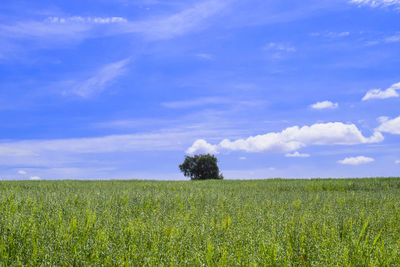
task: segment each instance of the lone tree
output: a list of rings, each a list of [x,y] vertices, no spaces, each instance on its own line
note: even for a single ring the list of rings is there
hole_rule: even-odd
[[[217,159],[214,155],[206,154],[199,154],[201,155],[196,155],[192,157],[190,156],[185,156],[184,162],[179,166],[180,170],[185,174],[183,175],[189,177],[193,180],[219,179],[223,179],[222,173],[221,175],[217,164]]]

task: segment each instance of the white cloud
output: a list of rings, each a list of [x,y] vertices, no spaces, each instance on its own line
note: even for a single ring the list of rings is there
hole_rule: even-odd
[[[181,151],[185,149],[191,141],[202,136],[207,136],[211,138],[227,132],[232,133],[229,127],[220,122],[220,125],[206,124],[202,125],[194,124],[186,124],[171,128],[160,129],[153,132],[147,132],[134,134],[116,135],[112,135],[96,137],[78,138],[41,140],[26,140],[6,142],[6,141],[0,142],[1,151],[6,151],[8,152],[0,155],[0,159],[4,159],[4,162],[10,162],[10,155],[13,155],[14,162],[19,157],[23,162],[28,164],[33,159],[37,161],[55,154],[61,156],[65,156],[73,154],[87,154],[108,153],[121,152],[144,151]]]
[[[14,141],[0,140],[0,148],[7,151],[18,151],[13,154],[21,156],[9,157],[10,153],[0,154],[0,165],[13,167],[18,166],[46,166],[51,165],[64,166],[72,161],[88,157],[101,157],[106,153],[130,153],[144,151],[185,151],[194,141],[201,138],[211,141],[225,135],[233,138],[243,136],[247,136],[256,129],[264,127],[258,124],[254,125],[247,120],[238,119],[232,120],[228,119],[242,111],[226,111],[222,112],[211,109],[212,110],[203,110],[188,114],[182,113],[182,115],[170,120],[161,120],[149,118],[136,121],[133,117],[126,121],[110,121],[102,124],[101,127],[106,127],[108,132],[113,131],[115,127],[119,128],[126,132],[133,129],[137,131],[138,127],[149,129],[143,132],[128,134],[121,134],[75,138],[53,139],[39,139]],[[89,123],[88,127],[100,127]]]
[[[381,132],[385,132],[393,134],[400,134],[400,116],[397,116],[399,117],[392,119],[387,118],[389,117],[381,117],[378,119],[381,123],[381,124],[376,130]]]
[[[269,53],[268,54],[271,58],[275,60],[279,60],[283,59],[289,55],[297,51],[295,47],[288,44],[271,42],[262,48]]]
[[[190,32],[202,30],[208,26],[207,22],[209,18],[224,10],[230,1],[208,0],[196,4],[172,15],[160,16],[154,16],[138,21],[129,21],[125,18],[121,17],[98,17],[94,16],[90,17],[77,16],[69,17],[52,16],[41,20],[22,20],[15,23],[0,24],[0,39],[16,46],[13,50],[14,53],[21,51],[68,44],[75,44],[87,39],[102,36],[108,36],[124,34],[137,34],[142,35],[150,40],[154,40],[167,39],[182,35]],[[22,46],[14,40],[30,40],[30,46]],[[8,50],[0,46],[1,50],[0,56]]]
[[[396,33],[389,36],[381,38],[378,38],[372,39],[366,42],[365,44],[368,46],[378,45],[384,43],[395,43],[400,41],[400,33]]]
[[[52,23],[44,21],[22,21],[24,22],[19,22],[13,25],[0,25],[0,36],[8,37],[10,39],[40,39],[49,40],[50,42],[59,41],[63,41],[81,39],[92,29],[92,26],[88,24],[80,24],[76,23],[72,24],[68,24]]]
[[[212,145],[202,140],[201,143],[203,148],[208,145],[217,151],[222,149],[223,150],[254,152],[267,152],[271,151],[284,152],[291,152],[310,145],[350,145],[381,142],[384,138],[380,132],[376,132],[370,137],[364,137],[358,128],[353,124],[344,124],[340,122],[334,122],[330,123],[320,123],[302,127],[296,126],[290,127],[280,132],[273,132],[262,135],[252,136],[246,139],[240,139],[233,141],[225,139],[217,145]],[[192,153],[196,152],[197,145],[189,148]]]
[[[350,32],[346,32],[348,31],[344,32],[314,32],[310,34],[310,36],[314,37],[318,37],[333,38],[331,39],[346,37],[350,35]]]
[[[289,157],[301,157],[303,158],[310,157],[310,155],[305,153],[300,153],[297,151],[293,153],[288,153],[284,156]]]
[[[334,103],[330,101],[321,101],[323,102],[318,102],[314,104],[313,103],[310,107],[314,109],[336,109],[338,107],[338,103]]]
[[[400,35],[399,33],[394,35],[393,35],[386,38],[385,39],[384,41],[387,43],[392,43],[399,42],[400,40]]]
[[[122,17],[88,17],[74,16],[72,17],[49,17],[44,21],[51,23],[57,24],[76,23],[101,24],[119,23],[123,23],[128,22],[128,20]]]
[[[397,90],[400,90],[400,83],[395,83],[397,84],[394,84],[389,88],[385,90],[377,89],[373,89],[368,91],[364,97],[361,99],[364,101],[371,99],[385,99],[390,98],[399,97]]]
[[[400,6],[400,0],[350,0],[351,3],[357,4],[360,6],[366,5],[374,8],[379,7]]]
[[[328,32],[326,35],[327,37],[334,38],[346,37],[350,35],[350,32]]]
[[[31,175],[30,180],[32,180],[37,181],[42,179],[38,176],[32,176]]]
[[[42,39],[50,43],[65,41],[81,40],[90,37],[98,36],[100,32],[103,36],[105,34],[118,33],[117,29],[121,27],[122,24],[128,23],[127,19],[120,17],[87,17],[76,16],[72,17],[48,17],[47,19],[40,21],[22,21],[18,22],[13,25],[0,25],[0,35],[12,39]],[[95,33],[93,31],[102,25],[106,25],[107,24],[115,24],[115,28],[114,31],[108,30]]]
[[[345,165],[357,165],[366,164],[374,161],[374,159],[369,157],[362,156],[358,156],[356,157],[346,157],[345,159],[341,160],[338,161],[338,163]]]
[[[94,94],[101,92],[117,78],[125,73],[126,69],[126,65],[130,62],[130,58],[109,64],[103,67],[94,75],[86,80],[73,82],[69,81],[65,82],[65,86],[69,87],[67,90],[63,91],[63,94],[73,94],[85,98],[92,96]]]
[[[190,32],[202,29],[206,20],[224,10],[229,1],[213,0],[210,0],[198,3],[192,7],[186,9],[173,15],[161,18],[129,23],[126,23],[126,27],[122,31],[134,33],[140,33],[151,39],[167,39]]]
[[[37,154],[23,148],[17,148],[13,147],[3,146],[0,144],[0,156],[16,157],[25,156],[36,156]]]
[[[193,145],[185,152],[188,154],[205,153],[216,154],[218,153],[217,148],[217,146],[209,144],[205,140],[201,139],[197,140],[193,143]]]
[[[26,171],[22,170],[18,170],[18,174],[22,175],[26,175],[28,173]]]
[[[397,160],[396,159],[395,164],[400,164],[400,160]]]
[[[271,50],[287,52],[295,52],[296,50],[296,48],[292,46],[286,44],[271,42],[265,46],[264,49],[267,50]]]
[[[1,146],[10,150],[14,150],[18,151],[22,148],[25,148],[26,153],[20,155],[20,156],[31,155],[45,151],[77,153],[96,153],[119,152],[140,150],[138,151],[155,149],[158,150],[168,150],[174,148],[174,144],[172,144],[171,140],[174,136],[179,139],[182,136],[178,133],[150,133],[148,134],[114,135],[99,137],[45,140],[30,140],[7,143],[2,143]]]
[[[246,160],[247,158],[243,156],[238,158],[241,160]]]

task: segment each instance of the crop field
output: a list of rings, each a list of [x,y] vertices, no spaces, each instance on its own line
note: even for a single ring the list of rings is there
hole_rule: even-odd
[[[299,265],[316,266],[400,266],[400,179],[392,178],[376,179],[220,181],[180,182],[137,181],[0,181],[0,266],[23,265],[34,265],[81,266],[94,265],[157,266],[162,265],[177,266],[181,265],[202,266],[295,266]]]

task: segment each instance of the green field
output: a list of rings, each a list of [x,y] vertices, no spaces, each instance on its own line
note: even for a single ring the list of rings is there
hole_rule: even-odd
[[[0,181],[0,266],[19,265],[119,265],[156,266],[160,265],[229,266],[262,266],[266,265],[279,266],[307,265],[318,266],[400,266],[400,179],[380,179],[328,180],[285,180],[173,182],[139,181]]]

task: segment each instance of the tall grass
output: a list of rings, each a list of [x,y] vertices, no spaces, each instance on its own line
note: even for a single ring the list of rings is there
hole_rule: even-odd
[[[80,265],[141,265],[248,266],[264,265],[287,266],[305,265],[310,266],[377,266],[400,265],[400,179],[318,180],[207,181],[195,182],[105,181],[46,181],[0,182],[0,265]]]

